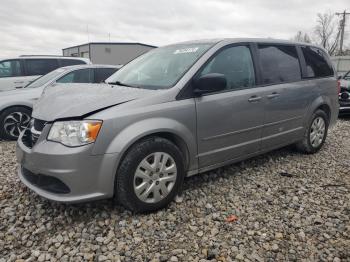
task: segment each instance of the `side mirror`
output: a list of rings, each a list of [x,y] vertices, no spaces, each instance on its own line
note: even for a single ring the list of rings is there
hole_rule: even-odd
[[[212,73],[204,75],[203,75],[198,78],[194,80],[194,93],[199,96],[203,94],[208,93],[217,92],[225,89],[227,84],[227,81],[225,75],[217,73]]]
[[[342,75],[340,75],[337,77],[337,81],[338,80],[342,79]]]

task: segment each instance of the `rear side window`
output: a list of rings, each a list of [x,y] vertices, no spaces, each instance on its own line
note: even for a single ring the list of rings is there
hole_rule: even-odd
[[[57,59],[28,59],[24,61],[26,61],[26,65],[27,75],[44,75],[54,70],[59,67],[58,66]]]
[[[115,68],[95,68],[95,79],[94,83],[100,83],[104,82],[107,78],[117,71],[117,69]]]
[[[298,57],[297,52],[295,46],[281,45],[264,45],[258,45],[261,71],[263,84],[276,84],[286,82],[290,82],[297,81],[301,80],[301,71]]]
[[[19,60],[6,60],[8,61],[4,61],[0,62],[0,78],[7,77],[13,77],[20,76],[22,75],[21,64]]]
[[[253,63],[249,47],[245,46],[234,46],[225,49],[221,51],[213,57],[210,61],[203,69],[200,73],[200,76],[211,73],[217,73],[225,75],[227,82],[226,89],[237,89],[253,87],[255,84],[255,76]]]
[[[85,62],[81,60],[71,59],[60,59],[61,67],[69,66],[73,65],[86,64]]]
[[[90,68],[86,68],[88,69],[80,69],[69,73],[62,77],[55,82],[59,83],[93,83],[93,70]]]
[[[302,51],[305,59],[306,65],[306,71],[307,77],[312,78],[332,76],[334,73],[332,67],[331,62],[323,51],[317,48],[313,47],[302,47]]]

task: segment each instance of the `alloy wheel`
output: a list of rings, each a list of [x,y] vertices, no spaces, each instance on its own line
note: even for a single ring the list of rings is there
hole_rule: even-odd
[[[22,112],[14,112],[5,117],[4,122],[4,129],[7,134],[13,137],[18,137],[21,131],[25,129],[30,121],[31,117],[27,114]]]

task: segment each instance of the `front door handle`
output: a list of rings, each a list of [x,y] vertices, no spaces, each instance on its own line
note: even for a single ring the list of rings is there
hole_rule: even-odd
[[[23,84],[25,82],[23,81],[16,81],[13,83],[18,84]]]
[[[269,99],[272,99],[280,96],[281,95],[277,93],[273,93],[269,95],[267,95],[268,100]]]
[[[254,96],[251,97],[247,100],[252,103],[255,102],[259,102],[262,98],[262,97],[254,95]]]

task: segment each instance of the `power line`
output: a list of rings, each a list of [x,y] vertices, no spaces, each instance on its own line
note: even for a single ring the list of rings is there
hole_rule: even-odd
[[[340,55],[344,54],[343,53],[343,48],[344,34],[346,22],[346,16],[349,15],[350,15],[349,11],[348,14],[345,9],[342,13],[336,13],[336,15],[341,16],[341,15],[343,16],[340,22],[340,33],[341,31],[340,38]]]

